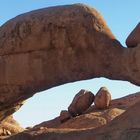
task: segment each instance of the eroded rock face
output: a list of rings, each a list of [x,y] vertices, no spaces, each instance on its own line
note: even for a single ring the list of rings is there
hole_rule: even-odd
[[[68,108],[69,113],[73,116],[79,115],[83,113],[85,112],[83,111],[86,111],[90,106],[93,102],[94,100],[94,94],[92,92],[84,90],[85,89],[83,89],[79,91],[75,96],[72,102]]]
[[[95,97],[94,103],[96,108],[99,109],[105,109],[109,107],[111,100],[111,95],[107,88],[105,87],[101,87],[99,91],[97,93]]]

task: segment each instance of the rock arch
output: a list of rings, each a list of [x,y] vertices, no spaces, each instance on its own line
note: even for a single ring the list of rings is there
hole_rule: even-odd
[[[140,85],[140,59],[139,61],[140,50],[138,47],[130,49],[124,48],[116,39],[107,26],[101,15],[94,9],[82,4],[75,4],[73,5],[61,6],[42,9],[23,14],[12,19],[0,27],[0,121],[6,116],[13,113],[20,106],[22,101],[30,97],[37,92],[62,84],[70,82],[98,77],[106,77],[110,79],[127,80],[135,84]]]

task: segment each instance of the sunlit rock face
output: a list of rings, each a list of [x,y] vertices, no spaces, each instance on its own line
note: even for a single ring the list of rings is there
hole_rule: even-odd
[[[61,6],[42,9],[23,14],[9,21],[0,27],[0,120],[13,113],[22,101],[30,97],[37,92],[66,83],[81,80],[89,79],[103,76],[112,79],[127,80],[135,84],[140,85],[140,58],[139,60],[140,51],[137,47],[131,50],[122,47],[120,43],[116,39],[107,26],[101,15],[94,9],[82,4],[75,4],[73,5]]]

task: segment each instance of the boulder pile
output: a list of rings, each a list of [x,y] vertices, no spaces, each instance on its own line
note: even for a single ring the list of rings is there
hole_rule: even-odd
[[[96,96],[90,91],[82,89],[76,94],[68,108],[68,111],[66,110],[61,111],[60,116],[60,121],[63,122],[64,122],[73,117],[75,117],[83,114],[90,108],[93,103],[94,103],[95,108],[104,110],[105,109],[109,108],[109,107],[111,100],[111,94],[106,87],[101,87],[99,91],[97,92]]]

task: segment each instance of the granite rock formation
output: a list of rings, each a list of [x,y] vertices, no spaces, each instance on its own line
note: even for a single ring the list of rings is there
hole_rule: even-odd
[[[111,79],[126,80],[138,85],[140,85],[140,48],[136,47],[132,50],[123,47],[116,39],[107,26],[101,15],[94,9],[85,5],[79,4],[72,5],[52,7],[34,11],[20,15],[10,20],[0,27],[0,120],[2,120],[9,115],[16,111],[13,109],[21,102],[35,94],[37,92],[45,90],[55,86],[70,82],[98,77],[106,77]]]
[[[82,4],[71,5],[54,7],[33,11],[16,17],[10,20],[0,27],[0,121],[4,120],[8,116],[17,110],[21,106],[23,101],[35,94],[37,92],[51,88],[65,83],[94,78],[97,77],[106,77],[110,79],[123,80],[129,81],[137,85],[140,85],[140,58],[139,60],[140,53],[139,40],[139,35],[136,35],[139,28],[139,24],[130,35],[125,43],[129,46],[134,48],[124,48],[116,39],[107,26],[101,15],[94,9]],[[43,126],[27,130],[23,132],[8,138],[10,140],[46,140],[46,138],[49,140],[78,140],[76,139],[85,140],[91,140],[95,139],[102,140],[134,140],[140,140],[140,115],[139,111],[140,101],[132,106],[131,106],[135,101],[128,108],[126,104],[120,104],[122,108],[110,108],[112,104],[110,104],[109,109],[105,111],[96,117],[94,113],[80,115],[67,121],[62,124],[59,117],[53,120],[43,124]],[[79,122],[80,119],[88,120],[90,122],[95,122],[88,124],[81,124],[82,130],[77,126],[75,126],[75,122]],[[11,131],[4,129],[4,134],[10,134]],[[105,112],[109,112],[108,117],[104,118]],[[95,111],[94,105],[87,112],[91,110]],[[52,128],[44,127],[48,123]],[[117,111],[118,113],[115,117],[113,111]],[[70,128],[67,129],[68,123]],[[107,119],[111,118],[107,123]],[[90,128],[85,128],[86,125]],[[92,126],[91,124],[97,124]],[[112,116],[113,113],[114,119]]]
[[[79,91],[75,96],[72,102],[68,108],[69,113],[73,116],[79,115],[83,113],[85,112],[83,111],[86,111],[90,106],[93,102],[95,97],[94,98],[94,94],[91,92],[83,89]]]

